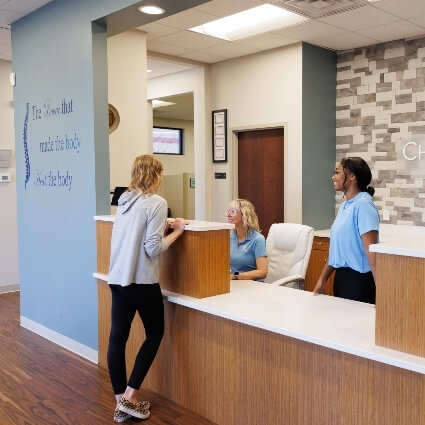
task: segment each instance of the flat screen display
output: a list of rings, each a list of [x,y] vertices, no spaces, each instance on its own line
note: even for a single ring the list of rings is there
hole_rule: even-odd
[[[183,129],[175,128],[153,127],[153,154],[162,154],[183,155]]]

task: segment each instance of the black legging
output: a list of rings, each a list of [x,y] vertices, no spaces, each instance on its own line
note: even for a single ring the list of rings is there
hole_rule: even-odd
[[[112,321],[107,358],[109,371],[114,394],[123,394],[128,386],[137,390],[139,389],[155,357],[164,333],[164,308],[160,284],[134,284],[124,287],[117,285],[110,285],[112,296],[112,304],[111,317]],[[127,383],[125,356],[125,348],[136,311],[139,313],[144,326],[146,337],[136,357],[133,370]]]
[[[372,272],[362,273],[347,267],[336,268],[334,283],[334,295],[337,297],[344,298],[356,301],[360,301],[368,303],[375,304],[375,297],[376,291],[375,284]]]

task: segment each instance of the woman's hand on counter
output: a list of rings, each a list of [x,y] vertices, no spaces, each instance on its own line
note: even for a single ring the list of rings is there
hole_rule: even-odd
[[[335,269],[326,262],[319,277],[313,292],[314,295],[324,294],[325,290],[325,286],[328,279]]]
[[[189,225],[189,221],[185,219],[181,218],[176,218],[172,224],[171,223],[171,227],[174,229],[174,233],[176,231],[180,234],[182,234],[183,233],[185,229],[185,225]]]
[[[185,219],[181,218],[178,218],[174,219],[167,219],[167,220],[164,233],[166,235],[164,238],[168,244],[169,245],[170,245],[175,242],[176,239],[183,233],[185,229],[185,225],[189,224],[189,221]],[[169,231],[170,229],[174,229],[173,230],[170,234]]]

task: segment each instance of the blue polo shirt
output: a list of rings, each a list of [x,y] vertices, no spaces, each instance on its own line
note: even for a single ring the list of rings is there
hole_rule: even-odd
[[[374,230],[379,231],[379,214],[377,209],[373,202],[372,197],[366,192],[361,192],[353,198],[342,203],[335,220],[331,228],[330,237],[329,259],[328,264],[334,268],[345,267],[349,267],[361,273],[365,273],[371,271],[366,254],[363,248],[361,236],[366,233]]]
[[[257,231],[253,230],[239,244],[238,241],[236,232],[230,232],[230,263],[231,273],[238,272],[245,272],[255,270],[257,269],[256,259],[260,257],[267,257],[266,248],[266,244],[264,236]],[[258,281],[264,281],[262,279]]]

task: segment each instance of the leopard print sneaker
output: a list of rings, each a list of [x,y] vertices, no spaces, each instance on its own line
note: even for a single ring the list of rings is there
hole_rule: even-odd
[[[145,401],[134,403],[131,402],[124,397],[121,397],[118,409],[122,412],[130,415],[140,419],[147,419],[150,415],[149,406],[150,408],[150,403]]]
[[[114,412],[114,421],[119,423],[124,421],[132,417],[131,415],[123,412],[116,408]]]

